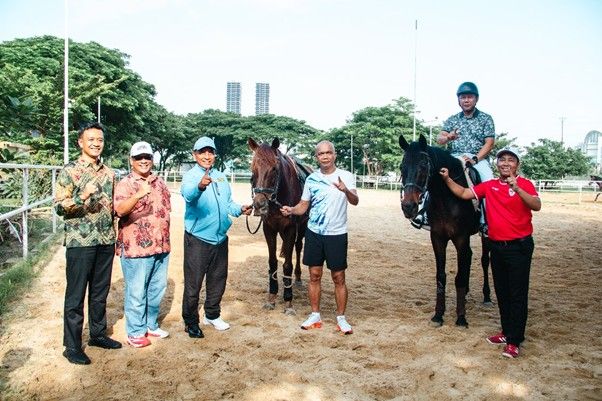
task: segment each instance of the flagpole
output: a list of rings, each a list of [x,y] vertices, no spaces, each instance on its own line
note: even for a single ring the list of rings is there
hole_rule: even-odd
[[[415,20],[415,38],[414,61],[414,97],[413,101],[414,105],[413,110],[413,141],[417,140],[416,139],[416,107],[417,109],[416,100],[416,84],[417,78],[416,80],[417,73],[416,75],[417,63],[417,26],[418,22],[419,21]]]

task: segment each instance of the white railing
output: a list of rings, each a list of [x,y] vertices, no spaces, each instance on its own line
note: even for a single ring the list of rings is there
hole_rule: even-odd
[[[24,259],[28,254],[29,238],[28,218],[29,212],[45,204],[52,203],[56,193],[56,179],[58,172],[63,167],[59,166],[20,164],[10,164],[0,163],[0,170],[22,170],[22,206],[16,209],[0,215],[0,222],[7,221],[10,228],[19,234],[12,223],[9,218],[21,215],[21,231],[19,239],[22,245],[22,253]],[[50,170],[52,175],[51,189],[52,195],[29,204],[29,176],[30,170]],[[56,233],[57,227],[57,214],[51,206],[52,220],[52,227],[53,233]]]

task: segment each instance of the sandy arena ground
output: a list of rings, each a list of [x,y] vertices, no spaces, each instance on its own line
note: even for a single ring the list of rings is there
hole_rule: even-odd
[[[454,255],[450,245],[448,261],[447,315],[443,328],[429,326],[435,303],[435,276],[434,259],[427,232],[415,230],[401,216],[397,191],[360,190],[360,206],[350,207],[349,300],[347,315],[356,333],[343,337],[335,331],[333,288],[328,274],[323,279],[322,314],[326,324],[319,330],[303,331],[298,327],[310,310],[306,295],[306,282],[294,291],[297,316],[284,316],[281,295],[275,311],[262,310],[267,290],[267,250],[261,233],[253,236],[247,232],[244,217],[236,220],[230,232],[230,274],[222,306],[224,318],[232,324],[231,330],[222,333],[206,327],[204,339],[191,340],[184,331],[181,318],[183,203],[178,193],[173,194],[172,244],[168,289],[162,307],[162,327],[171,332],[171,336],[142,349],[127,348],[109,351],[93,347],[85,348],[93,363],[88,366],[72,366],[62,356],[62,311],[64,291],[64,248],[57,248],[54,260],[45,267],[29,292],[0,323],[0,399],[13,400],[215,400],[228,399],[248,401],[312,400],[602,400],[602,289],[602,202],[594,203],[586,195],[579,205],[576,196],[543,194],[544,208],[534,216],[536,246],[531,276],[529,320],[521,357],[515,361],[501,357],[501,347],[487,344],[484,338],[500,329],[497,307],[485,307],[481,302],[482,271],[478,262],[481,242],[473,236],[473,264],[467,309],[468,329],[455,327]],[[123,293],[124,284],[119,263],[116,259],[108,305],[109,330],[114,338],[124,341]],[[248,184],[234,185],[235,200],[247,202],[249,194]]]

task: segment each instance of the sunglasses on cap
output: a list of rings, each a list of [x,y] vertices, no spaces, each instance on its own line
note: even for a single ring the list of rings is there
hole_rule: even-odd
[[[132,156],[133,159],[137,161],[144,160],[151,160],[151,162],[153,158],[152,155],[146,154],[142,154],[140,155]]]

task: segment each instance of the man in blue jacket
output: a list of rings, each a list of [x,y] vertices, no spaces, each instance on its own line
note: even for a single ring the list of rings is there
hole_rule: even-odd
[[[193,157],[198,164],[184,174],[181,187],[181,193],[186,203],[184,243],[184,289],[182,307],[182,314],[185,325],[185,330],[191,338],[203,338],[203,333],[199,326],[199,296],[203,280],[206,278],[206,295],[204,305],[204,324],[212,326],[221,331],[229,329],[230,325],[220,317],[220,303],[225,290],[228,267],[228,241],[227,232],[232,223],[228,215],[237,217],[243,214],[249,215],[253,208],[248,205],[239,205],[231,200],[231,190],[226,176],[221,172],[211,169],[215,162],[216,143],[210,138],[205,136],[197,140],[193,148]]]

